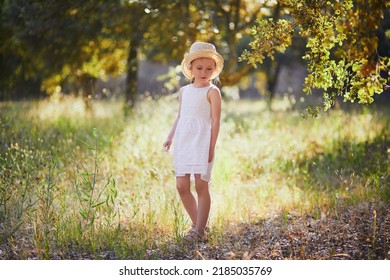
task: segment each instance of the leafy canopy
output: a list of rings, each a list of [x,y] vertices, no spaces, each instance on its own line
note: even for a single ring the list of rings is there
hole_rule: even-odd
[[[284,10],[284,17],[276,21],[269,19],[258,20],[256,25],[252,29],[252,40],[250,44],[251,50],[245,50],[240,59],[245,60],[255,68],[257,63],[262,63],[266,56],[273,59],[275,52],[283,52],[291,45],[293,37],[296,33],[306,39],[306,51],[303,57],[308,66],[308,73],[304,83],[304,91],[310,95],[315,88],[323,90],[324,104],[324,111],[328,110],[334,104],[336,96],[342,96],[344,101],[357,102],[364,104],[372,103],[374,94],[380,94],[388,87],[390,63],[389,57],[383,57],[377,52],[378,40],[376,32],[379,24],[383,18],[384,10],[390,6],[389,2],[384,0],[340,0],[336,1],[314,0],[283,0],[277,2]]]

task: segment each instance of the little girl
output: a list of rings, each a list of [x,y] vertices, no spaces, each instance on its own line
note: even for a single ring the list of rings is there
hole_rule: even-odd
[[[174,161],[177,189],[183,204],[192,222],[192,226],[184,240],[190,243],[205,240],[205,230],[209,214],[211,201],[208,184],[210,180],[215,154],[215,147],[219,133],[221,109],[221,98],[220,91],[211,81],[219,76],[223,67],[224,61],[221,55],[217,52],[213,44],[202,42],[196,42],[191,46],[189,54],[185,56],[181,64],[183,74],[192,82],[179,90],[179,111],[176,119],[163,146],[168,152],[174,138]],[[195,187],[198,197],[198,203],[190,189],[190,179],[195,179]]]

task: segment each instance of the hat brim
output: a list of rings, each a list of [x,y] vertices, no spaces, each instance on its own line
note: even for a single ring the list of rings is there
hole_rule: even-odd
[[[181,67],[183,75],[189,79],[191,79],[192,75],[191,74],[191,62],[196,59],[201,58],[209,58],[213,59],[216,63],[216,68],[211,77],[211,79],[214,79],[219,76],[219,75],[222,71],[224,65],[224,61],[222,56],[218,53],[214,51],[202,50],[201,50],[189,54],[185,56],[181,63]]]

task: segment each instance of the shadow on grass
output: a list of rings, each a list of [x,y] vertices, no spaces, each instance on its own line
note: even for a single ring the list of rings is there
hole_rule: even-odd
[[[350,139],[346,139],[334,141],[329,149],[322,153],[318,153],[312,157],[298,161],[289,161],[282,168],[282,172],[289,173],[293,170],[298,168],[299,172],[294,173],[293,179],[298,186],[303,186],[305,192],[316,192],[320,191],[331,192],[337,192],[347,197],[350,193],[352,198],[358,194],[353,191],[363,191],[368,196],[356,197],[357,200],[374,198],[373,199],[386,201],[390,201],[390,187],[389,166],[390,156],[389,152],[390,144],[389,133],[384,130],[372,139],[362,142],[356,142]]]
[[[338,216],[329,216],[316,219],[312,216],[308,215],[295,216],[291,215],[286,216],[282,215],[255,223],[244,223],[228,226],[222,235],[216,236],[213,244],[200,244],[192,251],[188,251],[175,258],[192,259],[300,259],[306,260],[313,259],[352,259],[356,260],[385,259],[390,258],[390,214],[388,210],[389,204],[381,203],[361,203],[353,206],[338,209]]]

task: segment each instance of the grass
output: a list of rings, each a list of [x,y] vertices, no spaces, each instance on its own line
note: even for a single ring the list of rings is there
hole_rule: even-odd
[[[143,259],[162,258],[170,252],[173,245],[178,244],[190,224],[176,193],[171,152],[163,152],[162,145],[173,121],[178,106],[174,97],[165,97],[158,100],[145,100],[126,118],[122,113],[121,101],[96,102],[92,113],[85,112],[81,101],[73,98],[59,97],[40,101],[8,103],[0,103],[0,258],[15,259],[37,258],[42,259],[69,258],[120,258]],[[279,216],[282,229],[288,230],[293,217],[309,216],[319,221],[324,217],[341,217],[340,209],[361,203],[388,204],[390,197],[389,170],[389,109],[370,107],[346,111],[333,110],[314,119],[304,119],[283,100],[276,101],[272,112],[265,110],[265,101],[225,101],[223,108],[221,129],[213,175],[209,246],[214,248],[228,242],[226,233],[243,236],[239,224],[255,225]],[[379,226],[374,218],[371,243],[375,246]]]

